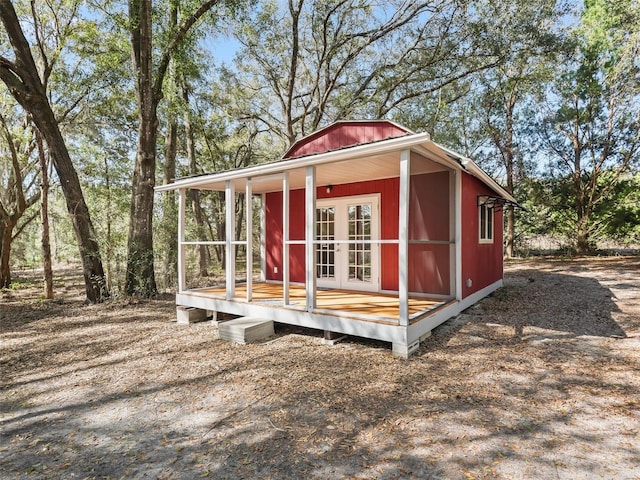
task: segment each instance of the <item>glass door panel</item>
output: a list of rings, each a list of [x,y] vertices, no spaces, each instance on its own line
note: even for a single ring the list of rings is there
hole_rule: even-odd
[[[371,283],[372,279],[371,250],[372,246],[371,243],[363,243],[372,241],[371,228],[372,205],[368,203],[348,205],[349,241],[348,247],[349,253],[348,280]]]
[[[379,290],[379,258],[380,246],[374,242],[379,239],[379,196],[349,197],[319,201],[316,210],[316,274],[319,287],[375,291]]]
[[[316,275],[318,279],[335,279],[335,268],[336,246],[334,242],[335,238],[335,207],[321,207],[316,209],[316,239],[322,242],[317,245],[316,256]]]

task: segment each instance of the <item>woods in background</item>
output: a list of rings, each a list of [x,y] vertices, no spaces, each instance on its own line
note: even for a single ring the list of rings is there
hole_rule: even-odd
[[[174,192],[154,196],[153,185],[189,175],[225,170],[276,159],[297,139],[336,120],[389,118],[474,158],[528,209],[505,211],[505,251],[508,257],[528,252],[533,237],[555,238],[567,249],[582,254],[593,252],[601,241],[614,240],[622,244],[640,242],[640,26],[640,7],[635,0],[587,0],[583,2],[507,0],[356,1],[352,0],[227,1],[141,0],[95,2],[91,0],[0,1],[1,41],[0,73],[0,287],[9,287],[15,267],[82,261],[88,300],[96,303],[115,293],[150,297],[160,289],[175,287],[177,206]],[[223,199],[217,192],[192,192],[187,199],[191,216],[189,231],[201,240],[221,240],[224,230]],[[200,246],[192,257],[200,276],[213,275],[212,258],[224,263],[216,246]],[[246,215],[239,201],[237,215]]]

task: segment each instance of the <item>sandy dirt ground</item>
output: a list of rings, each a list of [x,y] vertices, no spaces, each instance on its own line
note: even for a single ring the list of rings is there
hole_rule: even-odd
[[[442,326],[407,360],[391,357],[390,345],[353,338],[332,347],[321,345],[319,333],[280,327],[268,341],[244,346],[218,340],[217,330],[208,323],[181,325],[171,322],[176,312],[171,298],[139,302],[115,300],[99,306],[84,305],[77,277],[57,282],[57,301],[40,301],[38,286],[23,276],[15,289],[0,292],[0,479],[336,479],[640,479],[640,257],[518,260],[507,265],[505,287]]]

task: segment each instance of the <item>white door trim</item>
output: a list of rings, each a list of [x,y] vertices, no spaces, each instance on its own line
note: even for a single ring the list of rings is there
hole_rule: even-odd
[[[334,226],[335,250],[334,254],[335,274],[334,279],[324,278],[317,278],[318,287],[363,291],[380,291],[380,243],[379,245],[381,224],[380,213],[380,193],[371,194],[321,199],[316,200],[316,208],[335,207]],[[371,268],[371,282],[349,280],[349,245],[355,241],[349,241],[349,223],[348,210],[350,206],[364,203],[371,203],[371,238],[370,242]]]

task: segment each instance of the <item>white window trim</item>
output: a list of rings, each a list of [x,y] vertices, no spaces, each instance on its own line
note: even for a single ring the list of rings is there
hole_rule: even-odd
[[[495,209],[486,205],[479,205],[478,210],[478,219],[479,227],[478,236],[480,244],[494,244],[495,214]],[[482,208],[486,209],[485,224],[483,226],[482,215]],[[490,231],[487,231],[486,224],[488,221],[489,217],[491,217],[491,227]],[[483,231],[486,231],[488,235],[486,238],[483,238]]]

